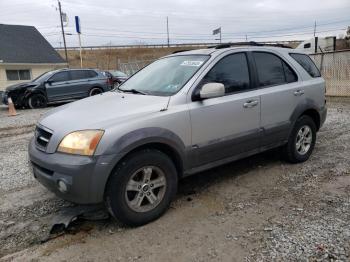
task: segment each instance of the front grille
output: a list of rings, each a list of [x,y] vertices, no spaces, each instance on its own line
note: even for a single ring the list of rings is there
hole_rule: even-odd
[[[39,127],[37,127],[35,131],[35,138],[36,144],[40,146],[40,147],[45,149],[47,146],[49,142],[52,135],[53,134]]]

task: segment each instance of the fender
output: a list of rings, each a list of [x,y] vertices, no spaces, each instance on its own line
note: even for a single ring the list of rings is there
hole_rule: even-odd
[[[35,88],[33,89],[26,89],[23,96],[24,99],[27,99],[30,95],[35,94],[41,94],[45,96],[45,98],[46,96],[47,98],[46,93],[43,89],[39,88]]]
[[[152,143],[157,143],[164,144],[172,148],[181,158],[183,161],[185,158],[185,146],[183,142],[176,134],[171,131],[167,129],[156,127],[148,127],[139,129],[126,134],[118,139],[115,143],[113,143],[107,151],[106,154],[118,154],[121,158],[133,150],[141,146]]]
[[[100,174],[99,179],[93,182],[95,186],[100,188],[97,198],[103,198],[104,190],[107,182],[111,173],[120,160],[133,150],[137,148],[148,144],[155,143],[165,144],[169,147],[171,147],[178,156],[182,162],[183,168],[185,168],[185,146],[181,139],[174,133],[169,130],[162,128],[152,127],[144,128],[133,131],[121,137],[111,145],[107,151],[105,151],[105,155],[110,155],[111,157],[110,161],[113,163],[112,167],[108,173]]]
[[[321,109],[312,99],[307,98],[303,100],[296,106],[296,107],[290,117],[291,128],[290,128],[288,136],[288,138],[290,134],[295,123],[300,116],[306,111],[312,109],[310,110],[315,110],[318,114],[318,115],[321,120],[321,113],[320,115]]]

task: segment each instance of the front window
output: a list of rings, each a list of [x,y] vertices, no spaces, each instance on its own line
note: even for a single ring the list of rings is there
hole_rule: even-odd
[[[67,71],[61,71],[63,72],[59,72],[52,76],[49,80],[52,82],[61,82],[70,80],[69,72]]]
[[[207,55],[182,55],[169,57],[158,60],[141,70],[126,81],[119,89],[122,91],[137,91],[144,94],[162,96],[170,96],[178,92],[209,58]]]
[[[222,83],[225,87],[225,94],[235,93],[236,92],[245,91],[249,90],[250,86],[250,78],[247,59],[245,53],[235,53],[237,54],[232,54],[225,57],[215,64],[215,65],[207,74],[202,80],[200,86],[202,86],[207,83]]]
[[[40,82],[44,81],[54,74],[56,72],[54,71],[48,71],[50,72],[46,72],[40,75],[32,81],[35,82]]]

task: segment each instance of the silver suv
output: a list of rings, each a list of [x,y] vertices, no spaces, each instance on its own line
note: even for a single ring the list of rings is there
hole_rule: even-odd
[[[318,70],[310,58],[291,49],[262,46],[245,46],[241,47],[219,46],[215,48],[181,52],[164,57],[146,67],[131,77],[116,90],[98,95],[56,108],[44,115],[37,125],[35,136],[29,144],[29,155],[33,168],[34,176],[44,185],[62,198],[79,204],[105,203],[112,215],[123,223],[134,226],[145,224],[159,217],[165,212],[176,192],[178,180],[192,174],[273,148],[281,147],[286,160],[293,163],[307,161],[315,147],[316,133],[326,119],[325,83]]]

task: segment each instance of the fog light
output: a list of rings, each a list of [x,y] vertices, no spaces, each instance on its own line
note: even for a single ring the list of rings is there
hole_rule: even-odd
[[[67,184],[63,181],[62,180],[58,180],[57,185],[58,185],[58,189],[60,192],[65,193],[67,192],[68,188]]]

